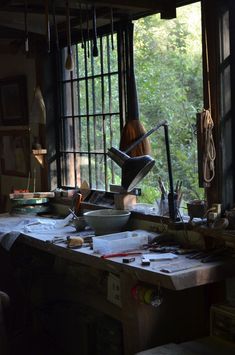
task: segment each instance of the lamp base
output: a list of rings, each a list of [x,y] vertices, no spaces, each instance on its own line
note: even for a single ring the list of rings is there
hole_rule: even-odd
[[[123,210],[127,210],[128,209],[137,203],[137,199],[135,195],[127,194],[123,194],[115,193],[114,196],[114,200],[115,208]]]
[[[169,215],[169,216],[173,221],[177,221],[178,219],[178,207],[177,205],[178,197],[177,193],[169,193],[168,196]]]

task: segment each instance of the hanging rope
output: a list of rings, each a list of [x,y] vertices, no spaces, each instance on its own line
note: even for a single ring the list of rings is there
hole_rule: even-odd
[[[208,37],[206,25],[205,25],[204,30],[205,50],[206,70],[207,76],[206,87],[208,95],[208,103],[209,109],[204,109],[201,113],[201,129],[203,145],[203,177],[204,183],[208,186],[215,176],[215,163],[216,153],[214,141],[212,132],[214,124],[211,114],[212,105],[211,96],[210,70],[209,62],[208,43]],[[204,11],[203,10],[204,23],[206,24]]]
[[[215,175],[215,163],[216,153],[214,141],[212,132],[214,125],[210,112],[210,110],[206,110],[204,109],[201,114],[201,127],[203,131],[203,137],[204,141],[203,144],[204,148],[203,159],[203,176],[204,180],[206,183],[210,183],[213,179]]]

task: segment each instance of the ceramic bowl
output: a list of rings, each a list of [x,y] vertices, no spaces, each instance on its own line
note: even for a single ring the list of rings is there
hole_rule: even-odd
[[[96,235],[102,235],[119,232],[123,230],[127,223],[130,217],[130,211],[124,210],[106,209],[102,209],[100,210],[90,211],[84,213],[84,217],[87,223],[90,227],[94,229]]]

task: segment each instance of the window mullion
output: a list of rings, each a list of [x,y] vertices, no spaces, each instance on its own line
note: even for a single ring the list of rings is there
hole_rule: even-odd
[[[91,168],[90,141],[90,121],[89,112],[90,114],[89,107],[89,95],[88,76],[88,54],[85,53],[89,53],[89,58],[90,56],[90,52],[89,47],[90,43],[89,40],[85,42],[84,58],[85,68],[85,93],[86,99],[85,97],[86,105],[86,112],[88,116],[87,117],[87,137],[88,163],[89,169],[88,168],[89,179],[89,183],[90,187],[92,187]],[[88,49],[87,47],[88,45]]]

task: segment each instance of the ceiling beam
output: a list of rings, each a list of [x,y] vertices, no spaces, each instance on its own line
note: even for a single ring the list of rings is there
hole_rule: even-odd
[[[24,5],[12,5],[10,6],[6,6],[3,8],[2,9],[0,5],[0,11],[3,11],[15,13],[24,13],[25,9]],[[31,5],[29,4],[27,8],[27,13],[30,14],[39,14],[44,15],[45,13],[45,8],[44,6],[36,5]],[[65,16],[65,8],[61,7],[56,7],[55,10],[55,14],[58,15]],[[70,11],[71,15],[73,16],[77,16],[80,14],[80,10],[78,9],[71,8]],[[49,8],[49,10],[52,14],[52,9]]]
[[[90,3],[95,5],[99,5],[108,7],[121,8],[133,9],[150,10],[158,10],[160,6],[161,7],[164,7],[164,0],[92,0],[86,0],[82,3]]]

